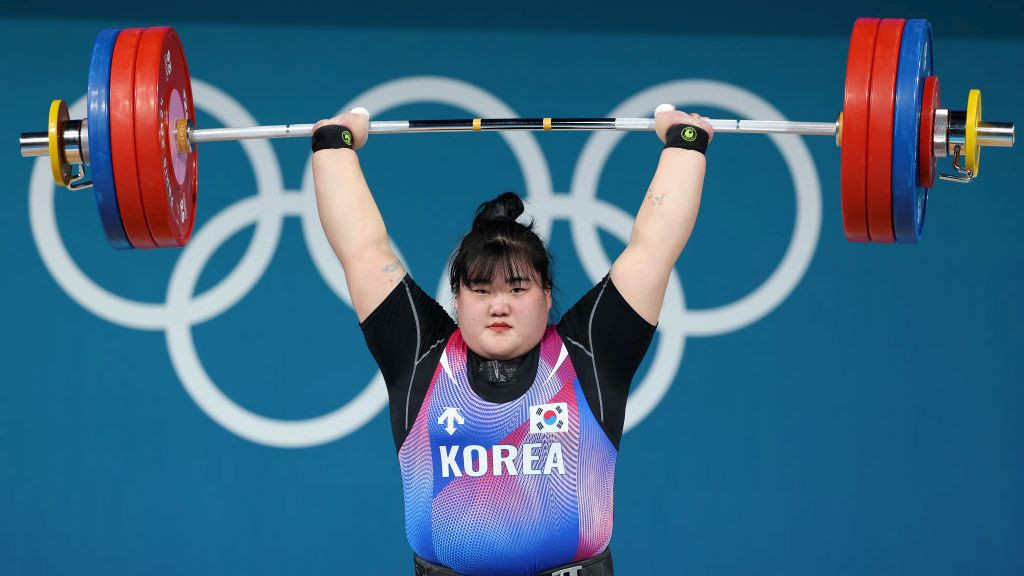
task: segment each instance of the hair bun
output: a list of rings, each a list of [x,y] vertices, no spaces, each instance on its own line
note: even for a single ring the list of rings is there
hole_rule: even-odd
[[[489,201],[482,203],[478,208],[472,227],[474,230],[490,221],[501,220],[506,220],[515,221],[524,211],[524,205],[522,199],[516,194],[512,192],[505,192],[497,197]]]

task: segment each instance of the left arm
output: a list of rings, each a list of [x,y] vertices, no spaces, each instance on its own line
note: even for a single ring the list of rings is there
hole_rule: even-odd
[[[658,166],[636,218],[628,245],[613,265],[610,273],[613,282],[624,298],[650,325],[657,323],[670,274],[692,232],[698,213],[706,166],[706,158],[701,152],[676,148],[667,148],[662,151]],[[664,142],[667,129],[675,124],[692,124],[702,127],[713,138],[713,130],[705,118],[673,110],[660,112],[656,116],[656,132]]]

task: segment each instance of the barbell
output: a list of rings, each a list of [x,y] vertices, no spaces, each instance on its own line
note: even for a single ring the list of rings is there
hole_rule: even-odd
[[[189,73],[181,41],[173,27],[106,29],[96,37],[90,61],[86,119],[70,119],[66,102],[55,99],[50,106],[47,131],[22,133],[19,140],[22,157],[48,156],[55,182],[74,191],[92,186],[108,243],[119,249],[181,247],[189,240],[194,226],[197,186],[197,144],[204,142],[267,138],[310,137],[313,124],[197,129]],[[981,147],[1012,147],[1016,136],[1013,123],[982,121],[981,90],[970,89],[965,112],[940,108],[939,80],[933,73],[931,25],[925,20],[858,18],[854,24],[849,45],[842,112],[832,122],[812,122],[710,119],[716,133],[777,134],[832,136],[841,150],[841,202],[844,233],[851,242],[917,243],[922,235],[928,193],[937,179],[967,184],[978,177]],[[370,134],[512,130],[593,130],[654,131],[653,118],[478,118],[370,122]],[[953,174],[936,173],[937,158],[952,156]]]

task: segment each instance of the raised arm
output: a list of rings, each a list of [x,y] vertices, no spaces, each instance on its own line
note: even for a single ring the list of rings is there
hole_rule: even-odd
[[[366,143],[368,136],[368,114],[361,108],[318,123],[314,126],[314,133],[322,126],[332,124],[344,126],[352,132],[352,149],[342,148],[324,149],[314,152],[312,165],[315,191],[320,220],[328,240],[343,267],[354,310],[361,323],[383,301],[405,274],[405,269],[391,247],[384,222],[361,170],[356,150]]]
[[[670,147],[662,150],[658,166],[636,217],[628,245],[613,265],[611,272],[612,281],[629,304],[650,324],[657,323],[670,274],[692,232],[699,208],[706,166],[705,155],[697,151]],[[687,114],[662,105],[655,117],[657,135],[664,143],[668,128],[680,124],[688,124],[702,127],[713,139],[713,129],[708,121],[700,116]]]

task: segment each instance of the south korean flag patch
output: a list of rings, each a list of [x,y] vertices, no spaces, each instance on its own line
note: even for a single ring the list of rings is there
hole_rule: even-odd
[[[564,403],[557,403],[537,405],[530,407],[530,432],[535,433],[554,433],[563,432],[568,429],[568,404]]]

